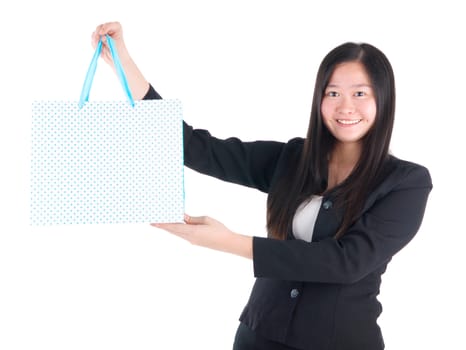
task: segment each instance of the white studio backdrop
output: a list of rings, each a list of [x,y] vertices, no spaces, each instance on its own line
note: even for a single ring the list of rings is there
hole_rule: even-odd
[[[385,309],[379,320],[388,349],[462,349],[466,344],[462,335],[465,315],[463,199],[465,195],[461,174],[466,113],[463,104],[466,59],[460,1],[390,3],[371,1],[352,2],[268,1],[108,1],[71,3],[49,0],[9,5],[0,11],[2,42],[0,61],[2,107],[1,132],[0,325],[0,349],[231,349],[239,317],[254,281],[251,261],[196,247],[147,225],[90,225],[29,227],[29,174],[31,101],[36,100],[77,100],[93,52],[89,37],[98,23],[119,20],[123,25],[127,46],[144,75],[164,97],[182,99],[185,119],[195,127],[206,128],[218,137],[237,136],[245,140],[262,139],[286,140],[306,134],[315,74],[322,58],[333,47],[347,41],[366,41],[384,50],[394,67],[397,84],[397,116],[392,145],[394,155],[428,166],[434,183],[423,226],[413,241],[392,260],[383,278],[380,299]],[[265,194],[205,177],[185,170],[186,212],[192,215],[212,215],[237,232],[265,236]],[[115,74],[101,60],[91,92],[91,100],[125,99]]]

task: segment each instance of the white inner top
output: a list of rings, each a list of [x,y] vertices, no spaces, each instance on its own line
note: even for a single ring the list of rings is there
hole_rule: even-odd
[[[315,195],[308,201],[303,202],[298,208],[294,216],[292,226],[293,234],[296,239],[300,239],[311,243],[315,224],[321,205],[323,197]]]

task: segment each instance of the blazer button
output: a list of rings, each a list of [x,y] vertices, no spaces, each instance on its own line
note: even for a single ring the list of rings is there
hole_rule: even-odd
[[[292,289],[290,293],[290,297],[292,298],[296,298],[299,294],[299,293],[298,289]]]
[[[324,201],[322,205],[325,210],[331,209],[333,206],[333,205],[332,201],[328,200],[327,200],[325,201]]]

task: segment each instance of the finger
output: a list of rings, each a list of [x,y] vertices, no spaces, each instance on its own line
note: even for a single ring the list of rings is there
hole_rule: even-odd
[[[99,35],[103,36],[107,34],[113,37],[113,36],[120,37],[122,32],[121,25],[119,22],[109,22],[101,25],[98,32]]]
[[[184,219],[186,223],[186,224],[197,225],[207,224],[209,221],[211,219],[206,216],[203,216],[195,217],[185,214]]]
[[[94,31],[91,36],[91,43],[93,48],[95,49],[100,39],[100,36],[96,33],[98,32]]]
[[[113,60],[109,49],[108,46],[104,45],[102,46],[101,57],[108,63],[112,63]]]
[[[110,32],[112,29],[111,22],[110,22],[102,24],[98,28],[99,30],[97,31],[98,35],[103,36],[107,34],[110,34]]]
[[[192,243],[193,235],[193,226],[188,225],[184,224],[152,224],[152,225],[165,231],[171,234],[188,241]]]
[[[95,30],[95,32],[97,35],[101,35],[99,34],[101,29],[103,25],[104,24],[101,24],[97,26]]]
[[[151,224],[151,226],[159,228],[172,233],[187,233],[191,230],[190,229],[189,225],[176,223],[153,223],[155,224]]]

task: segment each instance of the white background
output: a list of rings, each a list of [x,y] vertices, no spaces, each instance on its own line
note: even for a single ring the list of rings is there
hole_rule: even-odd
[[[218,137],[239,136],[245,140],[262,139],[286,140],[306,133],[315,76],[320,61],[329,50],[346,41],[368,41],[387,54],[395,70],[397,86],[397,116],[391,149],[396,156],[427,165],[435,182],[422,228],[412,242],[394,258],[384,276],[380,298],[385,310],[379,320],[388,349],[464,349],[465,295],[464,277],[465,251],[463,164],[464,156],[466,63],[464,14],[459,1],[414,2],[340,1],[110,1],[74,2],[45,0],[34,2],[10,2],[0,8],[1,44],[0,62],[1,116],[0,120],[1,166],[0,303],[0,349],[230,349],[239,317],[254,281],[251,261],[196,247],[147,225],[92,225],[36,228],[28,225],[30,109],[32,99],[77,100],[92,54],[89,35],[102,22],[118,20],[123,24],[127,46],[146,77],[164,97],[183,100],[185,119],[196,127],[207,128]],[[265,236],[265,194],[225,183],[186,170],[186,211],[192,215],[211,215],[240,233]],[[92,100],[125,99],[114,74],[101,60],[90,96]]]

